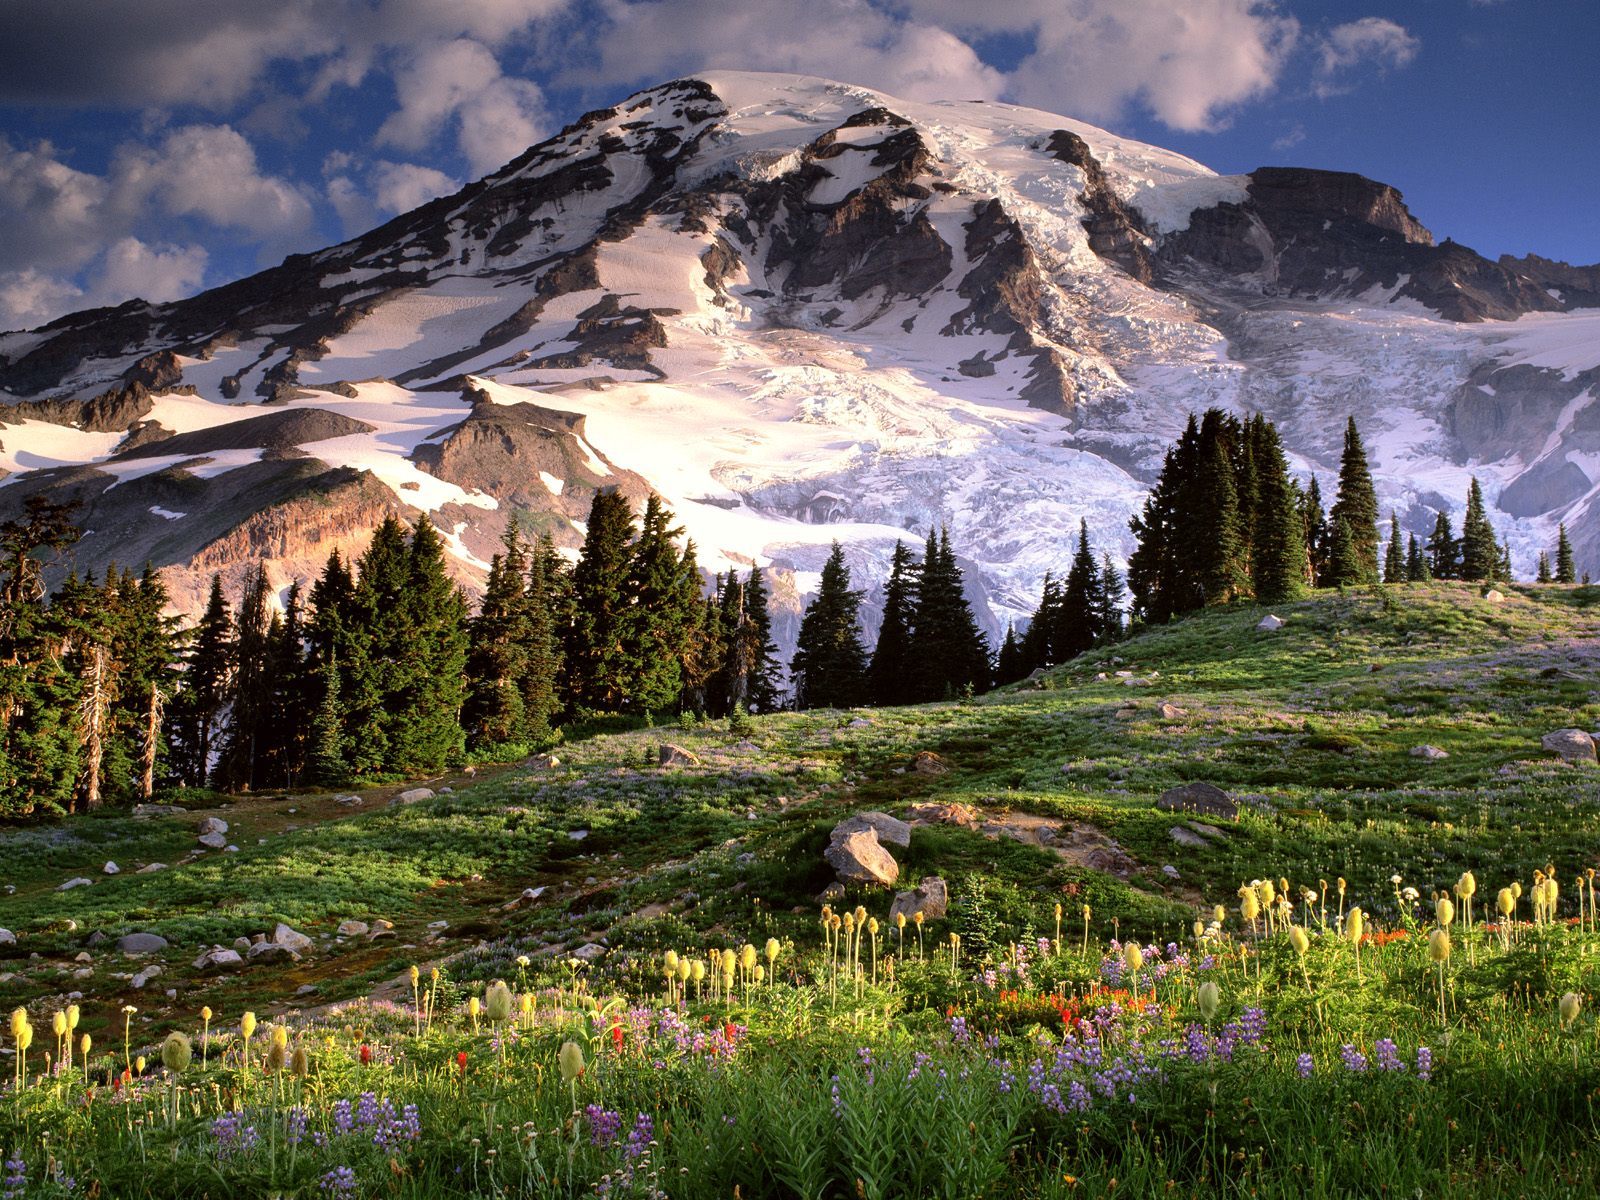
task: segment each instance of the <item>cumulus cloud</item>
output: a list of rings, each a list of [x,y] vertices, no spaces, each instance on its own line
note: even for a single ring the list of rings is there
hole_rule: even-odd
[[[1368,17],[1337,26],[1326,34],[1318,45],[1318,63],[1313,83],[1313,92],[1322,98],[1350,91],[1349,75],[1361,67],[1374,67],[1380,70],[1394,69],[1410,64],[1420,50],[1420,41],[1399,24],[1385,18]]]
[[[999,97],[1006,83],[1001,73],[985,64],[967,42],[934,24],[902,20],[892,12],[853,0],[818,0],[802,5],[783,0],[751,0],[732,6],[713,0],[677,0],[671,4],[649,0],[604,0],[602,7],[610,26],[600,41],[600,56],[594,67],[571,71],[573,79],[591,84],[626,85],[669,78],[693,70],[722,67],[807,73],[871,86],[909,98],[987,99]]]
[[[328,156],[323,165],[327,198],[335,210],[346,235],[357,235],[375,226],[388,217],[409,211],[459,188],[459,182],[444,172],[420,164],[379,159],[371,162],[347,153],[337,153]]]
[[[81,284],[64,275],[31,268],[0,272],[0,330],[38,326],[69,310],[119,304],[137,297],[153,302],[174,300],[193,293],[201,286],[209,253],[200,245],[149,245],[134,237],[121,238],[91,260],[86,281]]]
[[[124,145],[117,154],[110,174],[117,205],[137,211],[152,203],[168,214],[199,217],[221,228],[239,229],[262,238],[278,239],[295,235],[310,225],[311,205],[301,188],[282,178],[262,173],[252,144],[230,126],[187,125],[167,132],[156,146]]]

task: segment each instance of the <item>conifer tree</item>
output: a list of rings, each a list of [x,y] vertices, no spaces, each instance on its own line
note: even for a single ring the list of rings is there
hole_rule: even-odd
[[[1540,584],[1550,584],[1553,580],[1550,561],[1548,553],[1540,550],[1537,561],[1536,582]]]
[[[1146,498],[1140,513],[1129,522],[1137,543],[1128,565],[1127,583],[1136,613],[1147,622],[1164,623],[1174,616],[1202,606],[1205,594],[1185,568],[1187,553],[1186,541],[1193,533],[1195,524],[1188,494],[1191,480],[1199,476],[1200,433],[1197,419],[1191,414],[1183,435],[1165,454],[1161,473]]]
[[[356,566],[345,627],[349,652],[341,656],[341,698],[346,710],[345,747],[351,776],[361,777],[395,769],[398,757],[391,740],[407,690],[416,674],[405,597],[410,583],[405,526],[391,514],[382,520]]]
[[[260,743],[271,714],[271,614],[269,606],[270,587],[263,564],[258,563],[246,578],[234,626],[234,668],[227,700],[229,714],[220,757],[213,777],[218,787],[248,790],[256,785]]]
[[[869,667],[869,692],[872,703],[883,707],[912,703],[915,696],[912,650],[913,625],[919,573],[910,553],[903,542],[897,541],[891,560],[890,573],[885,587],[882,622]]]
[[[1376,496],[1363,445],[1353,417],[1347,423],[1341,466],[1338,495],[1330,514],[1330,521],[1336,526],[1342,520],[1347,528],[1347,553],[1331,555],[1332,584],[1344,585],[1374,582],[1378,579],[1378,509]]]
[[[589,514],[583,546],[572,576],[571,623],[568,632],[565,657],[566,691],[575,710],[594,712],[621,712],[631,692],[628,632],[630,597],[627,590],[634,525],[627,499],[613,489],[596,491]]]
[[[1249,583],[1243,522],[1226,437],[1226,429],[1219,421],[1213,430],[1209,419],[1202,424],[1202,467],[1189,516],[1211,535],[1185,539],[1195,560],[1197,581],[1206,606],[1228,604],[1248,593]]]
[[[1428,559],[1417,540],[1415,534],[1410,534],[1409,539],[1406,564],[1408,582],[1427,582],[1431,577]]]
[[[866,688],[866,659],[857,622],[861,594],[850,589],[850,573],[839,542],[835,542],[823,568],[818,592],[808,605],[803,616],[790,669],[797,708],[847,707],[859,702]]]
[[[1290,476],[1278,433],[1271,423],[1258,416],[1250,425],[1254,459],[1258,480],[1258,513],[1256,517],[1252,563],[1253,590],[1258,601],[1271,604],[1297,598],[1303,593],[1309,572],[1307,561],[1306,519],[1300,495]]]
[[[1056,661],[1065,662],[1091,648],[1099,642],[1102,636],[1101,619],[1104,605],[1101,595],[1101,573],[1089,545],[1086,520],[1081,518],[1078,542],[1068,573],[1058,616],[1056,629],[1051,639]]]
[[[1435,525],[1426,546],[1432,577],[1438,579],[1460,579],[1460,544],[1454,533],[1448,512],[1441,510],[1437,515]]]
[[[336,787],[346,782],[348,774],[345,758],[344,733],[344,713],[340,693],[340,676],[337,652],[334,648],[312,677],[321,692],[308,736],[308,772],[312,783],[325,787]]]
[[[682,663],[693,631],[701,615],[700,583],[692,541],[680,552],[675,541],[683,532],[672,525],[673,515],[658,496],[652,495],[646,503],[625,581],[630,601],[622,627],[625,683],[621,691],[619,708],[630,711],[657,712],[670,708],[683,692]]]
[[[1108,553],[1103,553],[1100,572],[1099,597],[1101,606],[1098,618],[1101,639],[1106,642],[1120,641],[1124,633],[1123,610],[1125,588],[1122,574],[1116,567]]]
[[[744,591],[744,611],[748,626],[750,644],[757,650],[748,688],[748,707],[752,713],[770,713],[778,710],[781,702],[780,670],[777,647],[772,635],[769,602],[764,576],[759,565],[752,565]]]
[[[432,522],[424,516],[413,531],[406,554],[402,617],[398,628],[409,647],[408,669],[402,674],[402,690],[385,698],[385,707],[390,719],[386,737],[390,755],[387,770],[413,775],[437,770],[460,757],[465,745],[460,720],[465,691],[463,679],[468,646],[465,597],[447,575],[443,544]]]
[[[527,589],[528,553],[514,520],[503,537],[503,552],[492,556],[479,611],[468,623],[467,682],[462,721],[470,746],[481,747],[524,743],[528,734],[523,688],[529,650],[531,608]]]
[[[525,600],[526,610],[521,686],[524,735],[531,744],[547,744],[553,734],[560,709],[559,681],[561,661],[560,640],[561,630],[559,614],[564,603],[566,571],[547,533],[530,556]]]
[[[1475,476],[1470,481],[1461,540],[1461,560],[1460,577],[1471,582],[1494,579],[1500,570],[1500,549],[1493,529],[1488,520],[1479,482]]]
[[[1335,586],[1344,586],[1349,582],[1358,582],[1365,578],[1365,569],[1356,540],[1347,521],[1341,517],[1335,520],[1330,544],[1329,575]]]
[[[1328,566],[1331,536],[1317,477],[1313,474],[1304,495],[1301,507],[1306,558],[1306,582],[1308,586],[1321,586],[1328,573]]]
[[[1576,573],[1572,547],[1564,522],[1558,526],[1558,538],[1554,569],[1554,583],[1569,584],[1576,582]]]
[[[955,698],[970,690],[987,689],[990,669],[988,647],[965,597],[963,581],[946,529],[937,537],[930,531],[916,589],[911,642],[913,699],[918,702]]]
[[[1401,544],[1401,534],[1397,514],[1392,511],[1390,535],[1385,554],[1383,572],[1383,583],[1399,583],[1407,580],[1404,551]]]
[[[1062,598],[1060,586],[1048,571],[1043,582],[1040,601],[1021,640],[1022,659],[1029,671],[1056,663],[1051,643],[1052,633],[1059,623]]]
[[[1016,637],[1014,625],[1008,621],[1006,634],[997,657],[995,679],[997,686],[1004,686],[1018,681],[1026,677],[1029,671],[1024,659],[1021,641]]]
[[[174,717],[173,773],[182,785],[202,787],[210,774],[214,751],[220,743],[219,721],[230,690],[234,658],[234,635],[232,618],[219,575],[213,575],[207,605],[195,629],[184,662]]]

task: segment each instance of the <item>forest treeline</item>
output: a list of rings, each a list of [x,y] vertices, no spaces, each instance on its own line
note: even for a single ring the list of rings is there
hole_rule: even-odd
[[[1509,553],[1488,522],[1478,480],[1471,480],[1460,536],[1442,510],[1422,544],[1391,513],[1386,547],[1365,449],[1353,420],[1347,427],[1335,502],[1325,511],[1318,480],[1295,481],[1272,422],[1211,410],[1189,421],[1131,527],[1136,543],[1124,577],[1081,521],[1066,572],[1047,574],[1033,617],[993,650],[976,619],[948,530],[930,531],[919,556],[901,542],[893,552],[876,639],[869,650],[844,548],[835,542],[802,618],[786,679],[777,657],[766,580],[759,566],[705,578],[669,509],[653,495],[638,514],[617,491],[597,492],[574,563],[546,535],[530,541],[513,522],[491,564],[477,612],[447,574],[444,543],[430,521],[384,520],[358,561],[332,554],[312,586],[278,594],[258,564],[232,606],[216,577],[203,615],[188,629],[167,615],[169,596],[158,572],[110,569],[100,581],[71,572],[50,592],[45,569],[78,539],[71,507],[30,496],[23,516],[0,527],[0,817],[127,803],[178,787],[236,790],[330,786],[431,773],[473,755],[510,759],[552,744],[564,724],[606,714],[732,717],[796,708],[910,704],[969,696],[1126,636],[1129,625],[1160,623],[1213,604],[1291,601],[1311,588],[1438,578],[1509,579]],[[1562,526],[1553,557],[1540,555],[1539,580],[1574,582],[1573,550]]]

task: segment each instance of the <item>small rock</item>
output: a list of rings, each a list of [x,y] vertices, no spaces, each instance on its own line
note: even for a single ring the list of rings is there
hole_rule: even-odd
[[[669,743],[662,743],[658,749],[658,761],[660,766],[700,766],[700,760],[689,751],[679,746]]]
[[[880,811],[867,811],[852,816],[838,823],[833,829],[831,837],[837,839],[849,833],[865,829],[872,829],[877,835],[879,842],[909,848],[911,841],[911,828],[909,824]]]
[[[876,883],[888,886],[897,881],[899,870],[898,864],[879,842],[876,832],[871,827],[833,837],[823,856],[842,881]]]
[[[156,934],[147,932],[134,932],[121,936],[116,943],[116,949],[126,955],[140,955],[156,953],[167,948],[169,944],[166,938]]]
[[[578,841],[585,840],[589,835],[590,831],[586,829],[569,831],[567,835],[571,840]]]
[[[230,828],[227,822],[216,817],[206,817],[200,823],[196,833],[201,836],[213,834],[226,834]]]
[[[334,802],[339,805],[349,807],[362,805],[364,801],[363,797],[352,793],[335,795]]]
[[[946,774],[950,769],[947,763],[935,752],[925,750],[917,752],[912,761],[912,769],[917,775],[936,776]]]
[[[226,834],[221,832],[213,832],[200,835],[197,840],[200,845],[213,850],[221,850],[228,844]]]
[[[373,920],[371,923],[373,929],[379,931],[392,931],[394,928],[394,923],[388,919],[379,918]]]
[[[235,939],[233,943],[234,948],[242,952],[248,951],[251,945],[255,944],[259,941],[264,939],[264,935],[256,935],[256,939],[241,936]]]
[[[405,790],[399,793],[389,801],[391,806],[411,804],[435,798],[435,793],[431,788],[419,787]]]
[[[1131,678],[1134,673],[1130,670],[1119,670],[1115,672],[1115,676],[1120,679]]]
[[[235,844],[229,844],[224,847],[224,853],[239,853],[239,847]]]
[[[1411,757],[1430,760],[1441,760],[1449,757],[1448,752],[1436,746],[1429,744],[1423,744],[1413,747],[1409,752]]]
[[[71,977],[75,979],[85,979],[92,978],[94,970],[90,967],[81,967],[71,972]]]
[[[131,815],[136,818],[146,818],[164,816],[178,816],[185,815],[187,810],[179,806],[149,803],[138,803],[131,809]]]
[[[299,986],[296,990],[295,995],[302,996],[312,994],[318,990],[316,984],[307,983]]]
[[[1157,707],[1156,711],[1159,717],[1166,720],[1175,720],[1187,715],[1186,710],[1167,701],[1163,701]]]
[[[149,981],[162,973],[161,966],[153,964],[143,968],[131,978],[131,986],[136,989],[143,989]]]
[[[1162,868],[1163,874],[1173,879],[1180,879],[1180,873],[1174,865],[1170,864],[1165,864]]]
[[[1232,820],[1237,819],[1238,811],[1237,805],[1225,791],[1209,783],[1198,781],[1170,789],[1163,793],[1157,802],[1158,808],[1167,811],[1183,811]]]
[[[862,717],[858,717],[851,720],[845,727],[849,729],[866,729],[872,727],[872,722]]]
[[[10,929],[0,928],[0,946],[9,945],[15,945],[17,941],[16,935]]]
[[[1103,671],[1095,673],[1097,674],[1093,677],[1095,682],[1106,682],[1109,678],[1107,673]]]
[[[448,927],[449,923],[447,920],[437,920],[439,921],[430,922],[427,927],[431,930],[440,930]]]
[[[91,947],[97,947],[105,943],[108,939],[107,935],[102,931],[96,930],[89,935],[86,944]]]
[[[1595,738],[1583,731],[1575,728],[1566,728],[1547,733],[1542,739],[1541,745],[1544,750],[1558,754],[1564,761],[1576,763],[1582,762],[1593,763],[1597,761]]]
[[[244,961],[237,950],[216,947],[207,951],[194,961],[193,968],[206,974],[235,970],[241,967]]]
[[[370,926],[365,922],[353,919],[346,919],[339,924],[337,930],[338,936],[351,937],[360,936],[369,933]]]
[[[84,877],[75,877],[65,882],[57,887],[57,892],[63,892],[85,886],[91,886],[94,880]]]
[[[88,963],[93,961],[93,957],[88,951],[83,951],[76,954],[74,961],[81,963]]]
[[[931,803],[914,806],[908,814],[912,822],[926,824],[936,823],[949,824],[967,828],[975,828],[978,822],[978,817],[974,810],[966,804],[956,802],[952,803]]]
[[[138,869],[135,873],[140,874],[144,874],[155,873],[167,869],[167,864],[155,862],[146,865]]]
[[[295,930],[286,924],[280,922],[275,927],[272,938],[272,942],[297,952],[302,952],[310,949],[314,944],[311,938]]]
[[[1203,836],[1184,826],[1173,826],[1169,831],[1169,837],[1178,844],[1190,848],[1206,848],[1210,844]]]
[[[438,795],[442,796],[447,795],[454,795],[454,789],[449,786],[443,786],[438,789]]]
[[[396,936],[392,929],[386,929],[380,928],[374,930],[367,935],[369,942],[381,939],[392,938]]]
[[[1255,627],[1257,631],[1270,632],[1284,628],[1286,621],[1274,615],[1270,614],[1262,618]]]
[[[571,952],[570,957],[586,962],[594,962],[605,956],[607,949],[596,943],[586,943]]]
[[[837,880],[828,884],[819,895],[819,900],[826,903],[836,902],[843,899],[846,893],[844,885]]]
[[[948,911],[948,888],[946,882],[939,876],[929,876],[923,878],[916,889],[897,893],[890,909],[891,922],[899,914],[903,913],[908,921],[913,920],[917,912],[921,912],[925,919],[942,919]]]
[[[1195,821],[1187,822],[1189,828],[1207,839],[1223,839],[1227,836],[1223,830],[1211,825]]]
[[[1491,589],[1483,594],[1483,598],[1487,603],[1497,604],[1505,602],[1505,596],[1497,589]]]
[[[106,875],[114,875],[119,874],[121,869],[115,861],[107,861],[102,868],[102,873]]]
[[[559,766],[561,760],[554,754],[545,753],[533,756],[527,761],[527,765],[536,769],[547,770]]]

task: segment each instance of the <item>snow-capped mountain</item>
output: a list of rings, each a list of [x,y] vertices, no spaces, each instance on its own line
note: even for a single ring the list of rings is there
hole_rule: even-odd
[[[1213,405],[1267,413],[1283,430],[1297,471],[1319,473],[1330,492],[1346,415],[1363,428],[1384,506],[1425,534],[1436,506],[1459,509],[1476,473],[1523,571],[1566,519],[1583,565],[1600,566],[1600,524],[1586,518],[1600,488],[1600,307],[1600,271],[1536,259],[1491,261],[1430,235],[1392,189],[1354,175],[1278,168],[1227,178],[1181,156],[1051,114],[988,102],[907,103],[866,89],[797,76],[719,72],[655,87],[581,120],[483,180],[348,242],[181,302],[90,311],[0,339],[0,520],[36,490],[81,500],[80,566],[161,564],[182,607],[199,604],[208,576],[264,557],[279,580],[311,577],[334,546],[356,552],[384,512],[431,516],[471,581],[480,575],[513,514],[575,548],[594,488],[665,496],[711,570],[757,559],[772,567],[791,618],[834,538],[846,544],[860,583],[877,586],[894,542],[948,523],[992,631],[1032,609],[1044,571],[1062,569],[1080,515],[1103,546],[1126,552],[1128,518],[1188,413]]]

